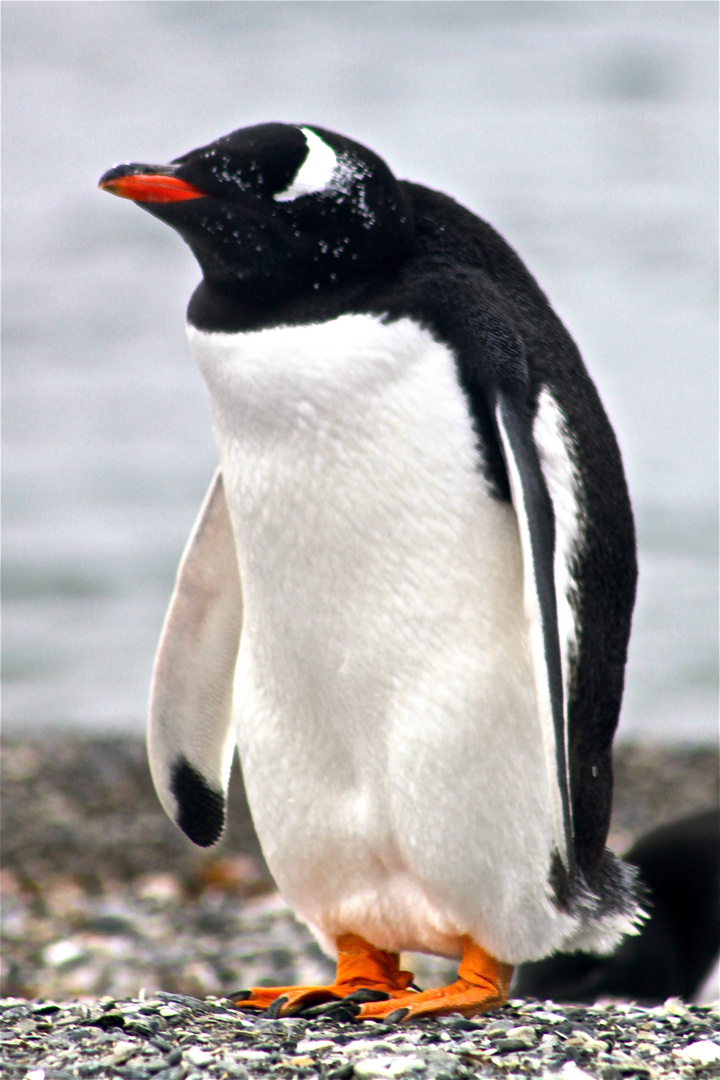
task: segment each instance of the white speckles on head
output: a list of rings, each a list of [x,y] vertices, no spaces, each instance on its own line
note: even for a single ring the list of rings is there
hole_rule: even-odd
[[[291,201],[302,196],[323,191],[329,187],[338,166],[338,158],[334,150],[309,128],[300,128],[307,142],[308,153],[289,187],[273,196],[276,201]]]
[[[338,160],[338,165],[331,184],[332,189],[339,192],[352,193],[355,199],[357,213],[363,218],[364,227],[370,229],[375,222],[375,215],[367,204],[366,187],[362,182],[370,175],[368,168],[362,163],[343,154]]]
[[[209,170],[212,176],[223,183],[232,184],[242,191],[250,190],[252,186],[252,181],[233,167],[232,160],[229,154],[221,154],[215,149],[211,149],[204,156],[204,162],[212,162]],[[248,170],[251,175],[258,172],[258,163],[252,162]]]

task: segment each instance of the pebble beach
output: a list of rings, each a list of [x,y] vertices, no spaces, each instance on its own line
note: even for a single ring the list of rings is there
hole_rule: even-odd
[[[216,848],[204,852],[190,844],[165,816],[154,795],[141,739],[44,738],[3,740],[2,999],[0,1003],[0,1061],[9,1080],[63,1080],[70,1077],[182,1080],[186,1077],[325,1076],[338,1080],[381,1077],[559,1076],[567,1080],[595,1077],[720,1077],[720,1016],[715,1005],[689,1005],[674,998],[651,1009],[625,1002],[606,1002],[590,1007],[513,999],[503,1010],[472,1020],[455,1017],[397,1025],[300,1019],[271,1020],[242,1014],[227,998],[248,985],[326,982],[335,968],[277,895],[257,844],[238,771],[232,776],[228,832]],[[610,842],[620,851],[649,828],[718,802],[718,753],[713,748],[663,749],[625,745],[616,753],[616,799]],[[414,955],[406,959],[421,986],[440,985],[454,976],[451,963]]]
[[[136,1000],[103,999],[62,1005],[51,1001],[29,1003],[19,999],[3,1001],[0,1023],[4,1071],[9,1080],[69,1080],[76,1077],[172,1080],[206,1077],[246,1080],[250,1077],[326,1077],[330,1080],[369,1080],[406,1077],[421,1080],[456,1080],[473,1077],[559,1077],[566,1080],[672,1077],[716,1077],[720,1070],[720,1046],[717,1013],[707,1007],[687,1007],[674,998],[652,1010],[625,1005],[602,1005],[591,1008],[559,1007],[549,1003],[514,1001],[495,1013],[470,1020],[455,1016],[403,1025],[365,1023],[359,1025],[297,1019],[273,1020],[248,1018],[221,1000],[196,998],[159,992]]]

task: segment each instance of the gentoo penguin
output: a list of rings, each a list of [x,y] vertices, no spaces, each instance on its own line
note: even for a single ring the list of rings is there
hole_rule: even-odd
[[[664,1002],[671,995],[691,1001],[703,996],[704,983],[709,982],[720,952],[720,809],[707,810],[659,827],[639,839],[623,857],[638,868],[640,879],[649,892],[645,904],[650,914],[639,935],[627,938],[611,957],[599,957],[580,954],[555,956],[520,968],[512,987],[517,994],[561,1001],[592,1002],[602,995],[630,999],[650,1005]],[[715,988],[707,990],[717,998],[717,976]]]
[[[123,163],[101,177],[101,188],[136,202],[181,233],[204,275],[187,308],[189,342],[209,388],[220,464],[181,562],[154,669],[148,740],[153,779],[164,808],[194,842],[210,846],[223,830],[225,793],[236,744],[262,852],[284,898],[338,962],[335,983],[326,987],[255,988],[237,996],[239,1006],[288,1016],[340,1001],[338,1015],[398,1019],[458,1011],[469,1016],[505,1002],[513,965],[567,949],[609,950],[640,918],[634,871],[605,849],[611,802],[611,744],[620,706],[636,576],[633,520],[617,442],[577,349],[520,259],[491,227],[445,195],[396,178],[376,153],[321,127],[271,123],[239,130],[162,166]],[[459,957],[458,980],[447,988],[418,991],[398,963],[401,949]]]

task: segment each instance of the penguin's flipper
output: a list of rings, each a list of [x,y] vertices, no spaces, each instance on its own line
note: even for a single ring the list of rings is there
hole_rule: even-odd
[[[225,800],[235,743],[231,714],[233,682],[242,622],[242,596],[233,532],[225,497],[222,474],[217,470],[181,560],[172,597],[157,650],[152,681],[147,739],[150,765],[156,791],[166,812],[195,843],[205,848],[219,839],[225,823]]]
[[[560,633],[559,616],[568,617],[569,603],[561,579],[567,575],[573,552],[564,550],[555,525],[563,511],[558,502],[560,497],[574,498],[571,491],[561,492],[549,470],[557,462],[550,460],[549,447],[542,442],[548,424],[538,424],[539,408],[534,419],[528,416],[527,404],[510,393],[498,390],[495,395],[495,422],[507,471],[512,501],[517,516],[524,567],[524,607],[530,626],[531,644],[544,749],[553,802],[556,841],[560,858],[566,871],[574,869],[574,855],[567,740],[566,689],[564,683],[564,669],[569,671],[570,659],[562,656],[562,646],[567,647],[566,635]],[[556,456],[567,452],[556,424]],[[560,865],[554,867],[555,874],[561,873]]]

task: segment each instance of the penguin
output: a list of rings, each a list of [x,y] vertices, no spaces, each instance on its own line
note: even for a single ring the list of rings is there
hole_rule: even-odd
[[[490,226],[445,194],[396,178],[379,155],[348,138],[313,125],[267,123],[238,130],[164,165],[120,164],[102,175],[100,188],[135,202],[174,229],[191,248],[203,274],[187,308],[188,342],[208,386],[220,463],[180,564],[154,667],[148,733],[149,760],[158,796],[169,815],[197,845],[212,845],[223,831],[229,773],[236,747],[261,848],[282,895],[338,964],[334,983],[323,987],[254,987],[233,996],[238,1007],[274,1015],[323,1015],[397,1021],[458,1012],[469,1017],[505,1003],[514,966],[562,950],[608,951],[643,918],[633,869],[606,849],[612,790],[611,745],[619,714],[637,571],[633,518],[618,444],[578,350],[520,258]],[[458,979],[447,987],[420,991],[398,959],[407,950],[458,958]]]
[[[688,1001],[718,1000],[717,964],[720,951],[720,809],[715,807],[658,827],[638,839],[623,857],[638,868],[640,880],[647,893],[644,903],[649,915],[639,935],[627,938],[611,957],[598,957],[582,954],[556,956],[519,968],[513,983],[513,993],[556,1001],[593,1002],[607,996],[637,1001],[646,1005],[661,1004],[670,997],[680,997]]]

